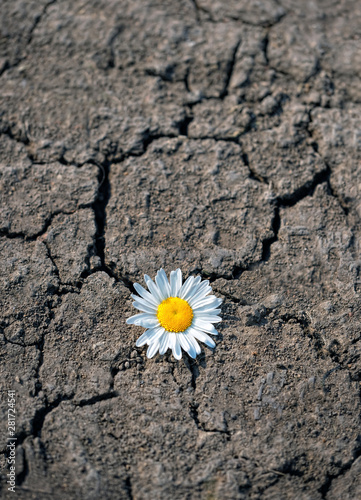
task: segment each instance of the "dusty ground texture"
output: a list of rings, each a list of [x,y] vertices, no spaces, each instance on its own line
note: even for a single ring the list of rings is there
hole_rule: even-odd
[[[16,390],[17,430],[16,499],[200,499],[349,500],[361,498],[361,303],[361,82],[361,3],[357,0],[212,0],[32,0],[4,0],[0,7],[0,295],[1,403],[0,414],[2,498],[15,498],[6,486],[7,389]],[[163,266],[167,272],[180,266],[184,276],[199,274],[210,280],[217,296],[224,298],[223,319],[215,350],[205,349],[195,362],[186,356],[178,363],[168,354],[148,361],[144,348],[134,348],[142,329],[124,323],[133,312],[130,295],[133,283]]]

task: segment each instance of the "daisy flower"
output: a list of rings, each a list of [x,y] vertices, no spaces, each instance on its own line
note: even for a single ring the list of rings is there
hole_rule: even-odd
[[[132,294],[133,306],[143,312],[127,319],[126,323],[141,326],[148,329],[137,339],[136,346],[139,347],[148,344],[147,357],[151,358],[158,352],[163,355],[170,347],[176,360],[182,359],[182,347],[193,359],[202,351],[197,341],[198,340],[210,347],[215,347],[215,342],[208,334],[217,335],[218,333],[213,324],[222,321],[218,314],[222,300],[212,295],[208,295],[212,290],[208,280],[201,281],[201,277],[190,276],[182,285],[182,276],[180,268],[171,272],[169,282],[164,270],[160,269],[157,273],[154,283],[148,275],[143,276],[149,292],[136,282],[134,287],[139,296]]]

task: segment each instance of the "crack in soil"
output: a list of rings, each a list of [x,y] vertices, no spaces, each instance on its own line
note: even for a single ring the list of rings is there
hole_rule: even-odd
[[[67,395],[61,395],[56,398],[57,399],[50,404],[45,397],[45,405],[36,411],[34,416],[31,421],[31,432],[28,434],[24,432],[19,433],[16,437],[17,439],[17,446],[21,445],[27,437],[31,436],[41,438],[41,434],[46,417],[64,401],[72,401],[76,397],[74,393]],[[81,407],[90,406],[99,402],[109,400],[118,397],[118,393],[114,391],[103,393],[87,399],[80,400],[78,403],[74,403],[74,406]],[[0,451],[1,454],[6,454],[6,449]]]
[[[253,270],[261,264],[268,261],[271,255],[271,248],[272,244],[278,241],[278,235],[281,224],[280,213],[280,208],[292,207],[307,197],[313,195],[317,186],[323,183],[328,182],[331,171],[327,165],[326,168],[320,172],[316,173],[312,180],[308,181],[303,185],[295,190],[292,194],[288,194],[283,196],[277,197],[274,202],[275,207],[273,217],[271,223],[271,227],[273,234],[271,237],[267,238],[262,241],[262,254],[261,259],[246,266],[235,264],[231,272],[231,277],[215,273],[210,276],[204,276],[212,282],[220,278],[228,280],[238,279],[244,271]],[[202,271],[200,272],[203,276]]]
[[[237,53],[239,48],[241,44],[241,38],[236,44],[232,52],[231,58],[228,60],[225,72],[226,73],[226,77],[224,87],[219,96],[219,99],[223,100],[228,94],[228,90],[230,82],[234,69],[235,66]]]
[[[266,238],[262,243],[262,258],[257,264],[261,262],[266,262],[270,259],[271,253],[271,248],[272,244],[278,241],[278,235],[281,224],[280,212],[280,208],[285,208],[294,206],[305,198],[313,195],[317,186],[326,182],[328,187],[331,171],[327,164],[325,169],[315,174],[312,180],[308,181],[303,185],[295,190],[292,194],[288,194],[281,197],[277,197],[275,201],[275,206],[274,215],[271,224],[272,230],[274,234],[270,238]],[[251,267],[255,265],[252,263]]]
[[[229,440],[231,439],[231,432],[227,430],[215,429],[210,429],[206,427],[200,422],[199,417],[198,411],[199,403],[194,399],[189,405],[189,414],[191,418],[194,422],[197,429],[204,432],[213,433],[219,433],[227,435]],[[186,364],[191,373],[191,386],[195,393],[197,385],[196,381],[200,374],[198,364],[191,360],[192,359],[184,358],[187,359]]]
[[[45,15],[47,11],[47,10],[52,4],[56,3],[57,0],[50,0],[44,7],[41,13],[36,16],[33,24],[29,31],[29,33],[27,39],[27,45],[29,45],[30,44],[32,40],[33,34],[35,30]]]
[[[45,234],[52,223],[54,218],[58,215],[62,214],[63,215],[71,215],[75,213],[79,210],[87,208],[93,208],[93,203],[88,204],[81,204],[75,209],[70,211],[60,210],[56,210],[49,215],[46,219],[44,223],[42,228],[38,232],[33,235],[28,235],[22,232],[10,232],[5,229],[0,230],[0,237],[5,237],[11,239],[16,239],[16,238],[31,242],[32,241],[36,241],[37,239]]]
[[[25,47],[31,44],[34,32],[37,27],[45,15],[49,6],[57,2],[57,0],[50,0],[43,8],[42,12],[35,16],[34,21],[28,32],[27,36],[25,40]],[[27,57],[25,56],[21,57],[18,57],[15,62],[11,65],[7,60],[0,71],[0,77],[6,72],[11,69],[16,67]],[[23,141],[18,141],[21,142]]]
[[[325,165],[328,173],[326,181],[327,185],[330,195],[334,197],[338,202],[346,217],[348,216],[349,212],[349,208],[346,203],[336,190],[331,183],[331,175],[332,171],[329,165],[320,153],[319,150],[319,146],[317,142],[314,137],[313,132],[310,128],[310,124],[313,122],[312,117],[312,111],[318,106],[314,106],[313,108],[308,111],[308,115],[309,121],[305,129],[307,133],[312,141],[311,146],[316,154],[321,158]]]
[[[110,169],[110,162],[106,160],[102,166],[99,166],[98,179],[98,189],[96,199],[92,206],[94,213],[96,226],[95,245],[96,255],[100,258],[102,270],[105,266],[105,240],[106,218],[106,208],[111,195],[111,188],[109,179]]]
[[[132,487],[131,476],[127,476],[127,477],[125,481],[125,485],[128,495],[129,499],[132,500],[134,499],[133,494]]]
[[[105,393],[94,396],[88,399],[84,399],[79,401],[78,403],[74,403],[76,407],[77,406],[82,407],[86,406],[90,406],[99,402],[104,401],[118,397],[118,393],[115,391],[112,391]]]
[[[21,445],[27,437],[32,436],[41,438],[41,433],[42,429],[46,416],[50,413],[56,408],[64,401],[72,400],[74,396],[73,394],[69,396],[63,395],[59,396],[53,403],[49,403],[45,398],[45,405],[41,408],[36,410],[34,416],[30,421],[31,427],[31,432],[29,433],[23,432],[23,431],[16,435],[17,441],[17,446]],[[2,451],[6,454],[6,449]]]
[[[258,182],[263,183],[268,185],[269,183],[268,179],[265,177],[257,173],[251,166],[249,162],[248,154],[245,152],[242,153],[242,158],[243,162],[247,167],[250,173],[249,178]]]
[[[208,16],[208,20],[212,22],[216,22],[213,17],[211,12],[204,7],[199,5],[197,0],[190,0],[190,1],[193,5],[195,9],[196,14],[196,18],[197,22],[202,23],[201,14],[202,13]]]

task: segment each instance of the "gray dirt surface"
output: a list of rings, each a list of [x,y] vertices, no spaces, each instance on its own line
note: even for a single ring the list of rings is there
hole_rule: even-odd
[[[2,0],[0,10],[0,372],[1,498],[28,500],[157,500],[259,500],[356,500],[361,498],[361,82],[361,3],[357,0],[178,0],[46,0],[42,1]],[[170,353],[150,359],[134,344],[143,329],[124,322],[134,311],[130,295],[135,281],[143,284],[143,274],[154,275],[161,266],[168,272],[180,266],[184,276],[199,275],[210,280],[215,294],[223,299],[222,317],[215,349],[204,348],[195,361],[186,355],[177,363]],[[7,390],[16,390],[16,495],[7,490]]]

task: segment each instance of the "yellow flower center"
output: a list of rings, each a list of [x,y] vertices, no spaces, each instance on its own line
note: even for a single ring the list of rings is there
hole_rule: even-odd
[[[158,307],[157,312],[157,317],[161,326],[170,332],[183,332],[191,325],[193,317],[193,311],[188,302],[183,299],[176,297],[171,297],[162,301]]]

